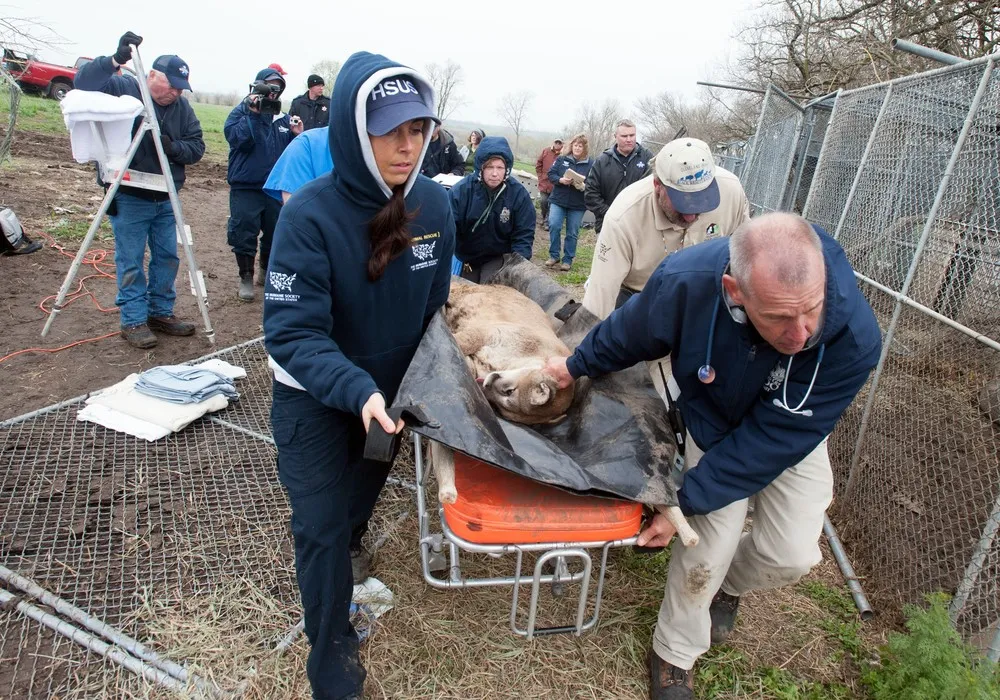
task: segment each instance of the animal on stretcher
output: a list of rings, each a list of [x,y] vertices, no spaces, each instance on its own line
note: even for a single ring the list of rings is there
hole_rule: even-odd
[[[574,400],[575,384],[560,390],[555,379],[542,370],[550,357],[570,357],[571,351],[557,336],[552,320],[538,304],[511,287],[500,285],[479,285],[453,282],[445,309],[445,319],[469,368],[490,404],[508,421],[528,425],[550,424],[564,420]],[[457,501],[454,455],[451,448],[431,440],[431,456],[438,483],[438,497],[443,504]],[[677,506],[660,507],[675,527],[685,546],[693,546],[699,539]]]

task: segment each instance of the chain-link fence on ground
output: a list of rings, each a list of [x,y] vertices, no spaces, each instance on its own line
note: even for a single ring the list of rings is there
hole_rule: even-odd
[[[961,633],[1000,656],[1000,253],[1000,75],[993,57],[838,94],[803,215],[835,235],[846,251],[884,332],[884,350],[877,369],[834,433],[830,443],[837,479],[837,498],[832,515],[877,607],[891,611],[940,589],[953,594],[952,617]]]
[[[791,180],[792,166],[799,140],[803,117],[803,109],[798,103],[772,84],[765,93],[758,125],[747,154],[740,177],[749,201],[753,215],[782,209],[786,191]]]
[[[114,628],[156,648],[153,631],[142,621],[153,607],[188,600],[235,581],[248,580],[283,602],[289,628],[299,617],[287,502],[278,481],[267,419],[270,403],[270,373],[261,341],[221,352],[220,358],[247,369],[248,377],[237,382],[242,397],[228,408],[162,440],[151,443],[75,419],[82,399],[0,425],[0,564]],[[0,698],[42,698],[75,696],[104,678],[108,661],[27,616],[28,605],[50,614],[56,611],[11,583],[9,574],[0,568],[0,595],[5,587],[24,605],[0,609]]]

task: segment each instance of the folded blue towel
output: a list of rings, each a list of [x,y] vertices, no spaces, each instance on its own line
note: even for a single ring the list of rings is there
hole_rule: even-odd
[[[208,369],[183,365],[166,365],[152,368],[141,373],[135,387],[136,391],[155,398],[178,404],[199,403],[218,394],[222,394],[229,400],[239,399],[239,395],[230,379]]]

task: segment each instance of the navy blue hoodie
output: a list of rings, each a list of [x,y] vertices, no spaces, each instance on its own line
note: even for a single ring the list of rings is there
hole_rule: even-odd
[[[176,188],[180,190],[185,180],[185,166],[198,162],[204,154],[205,148],[201,125],[189,103],[184,97],[179,97],[175,102],[166,107],[153,103],[161,132],[171,139],[171,152],[166,154]],[[141,95],[138,83],[130,76],[118,75],[111,57],[101,56],[81,67],[74,80],[74,87],[83,90],[103,92],[115,96],[130,95],[141,101]],[[130,167],[137,171],[158,174],[162,172],[151,133],[146,133],[143,138],[133,159]],[[144,197],[151,191],[135,188],[130,188],[123,184],[121,190]],[[142,121],[141,115],[134,121],[132,133],[136,133]]]
[[[370,250],[368,223],[388,202],[392,192],[379,175],[365,124],[365,102],[372,89],[387,76],[406,75],[414,82],[433,113],[433,89],[412,70],[380,56],[362,52],[351,55],[339,73],[331,102],[330,147],[336,169],[300,188],[283,207],[276,229],[265,288],[264,315],[265,342],[277,380],[303,389],[328,407],[358,415],[371,395],[381,390],[390,404],[429,321],[448,298],[455,238],[454,221],[445,190],[414,169],[405,185],[407,211],[416,215],[409,227],[414,245],[390,262],[379,281],[369,282],[367,268]],[[424,144],[426,150],[432,125],[428,119]]]
[[[252,112],[245,100],[231,111],[225,123],[224,134],[230,147],[227,172],[227,182],[235,189],[261,189],[280,155],[295,136],[292,132],[288,115],[271,115]],[[284,90],[284,80],[276,70],[268,68],[257,72],[255,80],[280,80]]]
[[[486,137],[480,144],[475,155],[474,172],[466,176],[449,191],[457,231],[456,256],[465,263],[477,265],[502,254],[515,252],[530,260],[534,240],[536,215],[530,196],[522,184],[509,176],[513,165],[513,155],[506,139],[501,137]],[[492,194],[482,180],[482,168],[489,159],[499,155],[504,161],[507,173],[503,181]]]
[[[752,326],[733,317],[724,300],[721,279],[729,264],[728,238],[712,240],[669,255],[653,274],[645,288],[588,333],[567,363],[572,376],[595,376],[670,355],[673,375],[682,390],[679,404],[686,426],[697,445],[705,452],[696,469],[688,470],[678,495],[681,508],[686,515],[709,513],[762,490],[786,469],[798,463],[828,435],[865,382],[881,351],[881,333],[873,312],[857,286],[852,269],[840,245],[816,226],[822,242],[827,274],[823,323],[818,342],[789,358],[762,341]],[[709,350],[716,377],[711,384],[702,384],[696,376]],[[775,404],[787,396],[787,404],[800,410],[795,414]]]
[[[584,190],[578,190],[571,185],[564,185],[559,182],[569,168],[586,179],[593,163],[588,158],[578,161],[571,155],[560,155],[553,163],[548,172],[547,177],[554,186],[549,201],[569,210],[586,210]]]

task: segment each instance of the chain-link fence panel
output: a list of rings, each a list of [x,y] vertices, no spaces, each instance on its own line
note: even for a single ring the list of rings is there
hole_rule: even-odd
[[[210,592],[227,581],[250,580],[285,603],[288,627],[296,622],[298,596],[295,584],[288,506],[277,477],[275,457],[267,425],[270,385],[263,345],[258,342],[223,353],[220,358],[246,369],[249,377],[237,382],[242,398],[225,410],[154,443],[75,419],[81,400],[0,428],[0,563],[128,635],[146,641],[151,635],[138,614],[154,602],[179,601]],[[0,698],[52,698],[89,683],[88,677],[105,673],[101,657],[26,619],[12,609],[0,613]],[[247,433],[262,430],[264,440]]]
[[[768,87],[763,103],[758,125],[741,174],[741,179],[751,207],[752,215],[780,210],[791,178],[791,167],[799,140],[803,114],[802,108],[792,99],[772,85]]]
[[[990,58],[839,95],[805,215],[832,229],[845,249],[884,332],[884,354],[869,383],[843,417],[830,442],[839,498],[833,516],[877,606],[891,612],[938,589],[953,594],[952,616],[963,635],[996,655],[1000,615],[1000,344],[1000,174],[1000,77]]]
[[[801,131],[792,166],[792,178],[784,194],[782,209],[786,211],[802,212],[808,196],[832,112],[834,96],[827,96],[805,105]]]
[[[820,226],[830,233],[835,231],[843,212],[869,138],[888,89],[885,84],[838,95],[826,134],[803,214],[811,222]]]
[[[716,145],[713,155],[716,165],[728,170],[738,177],[741,177],[747,151],[750,146],[750,142],[746,141],[732,141]]]

